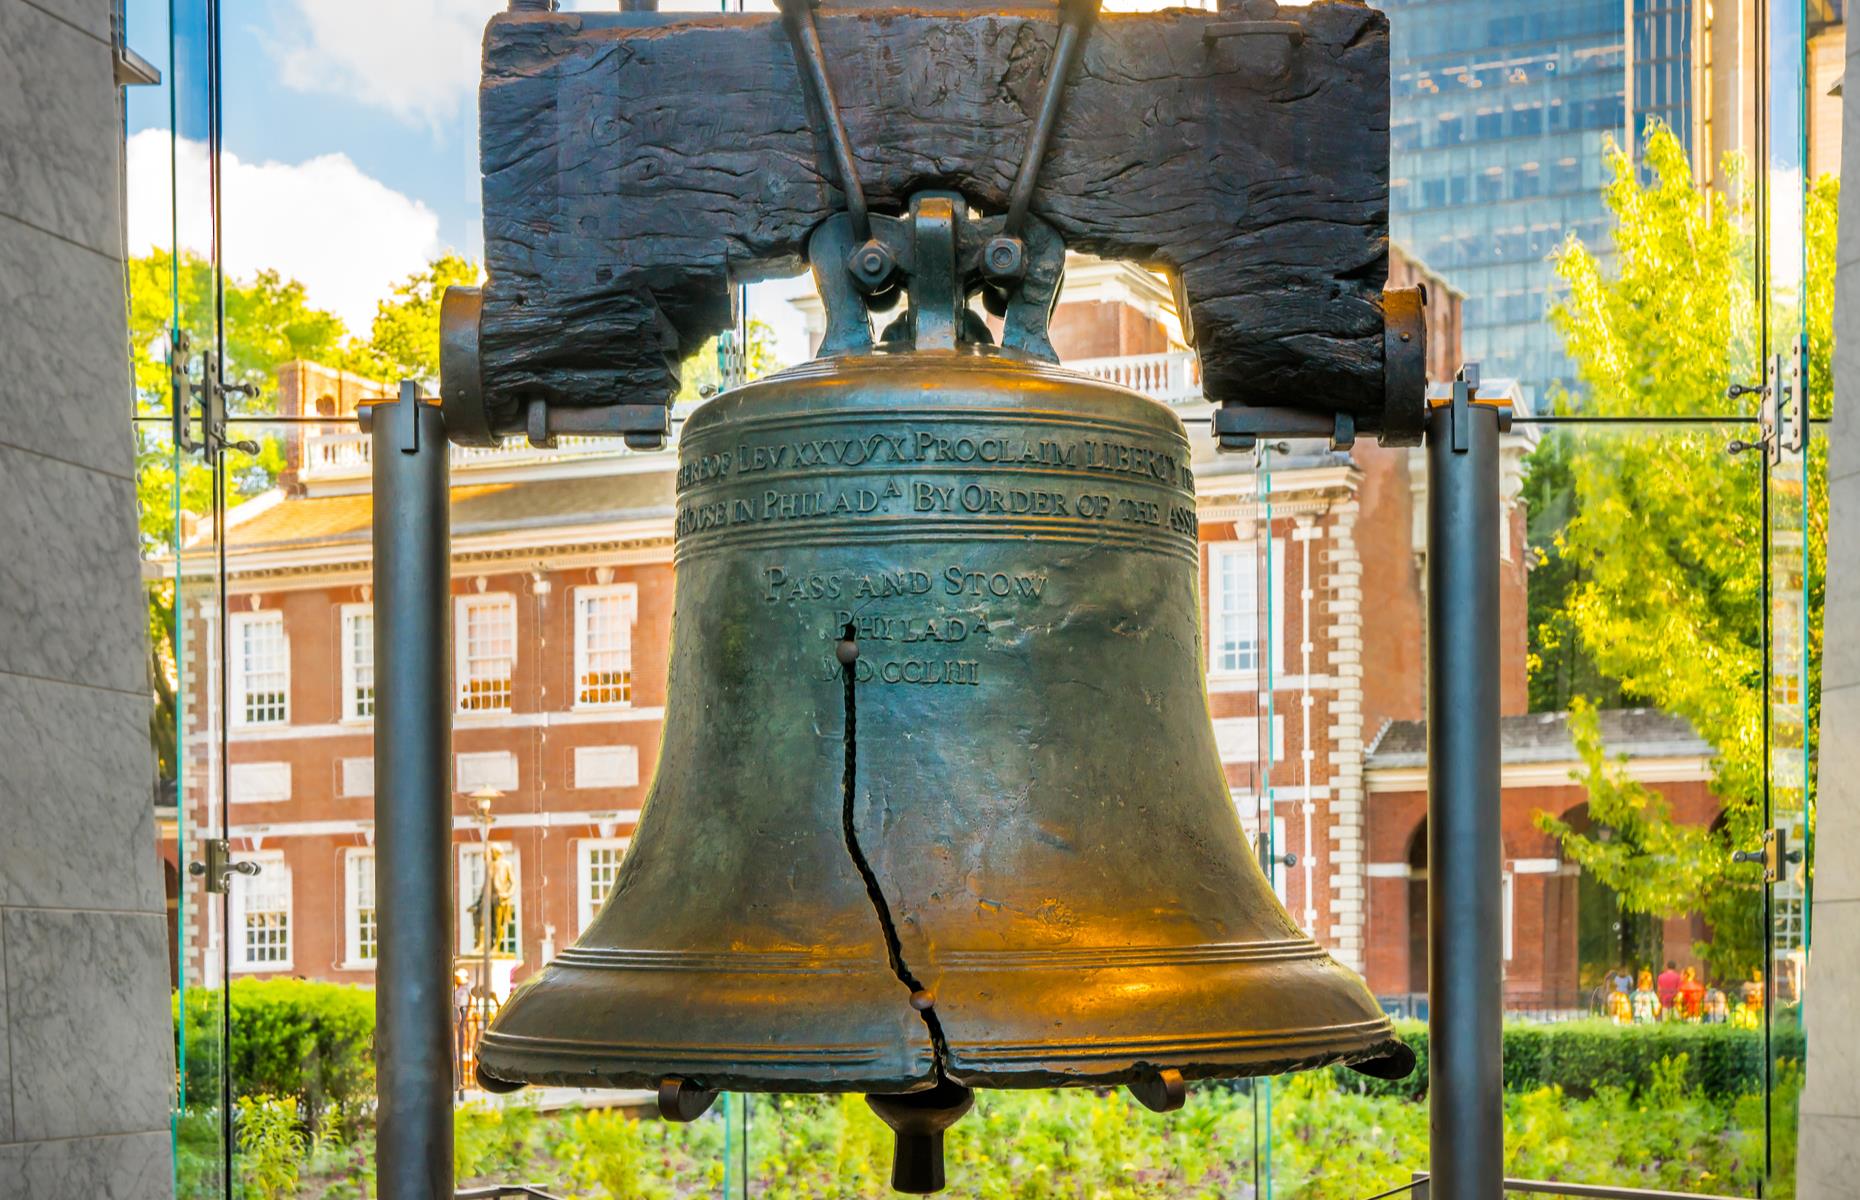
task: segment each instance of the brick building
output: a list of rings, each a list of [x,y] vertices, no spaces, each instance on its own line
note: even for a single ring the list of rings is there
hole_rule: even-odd
[[[1295,862],[1271,867],[1275,887],[1295,919],[1391,998],[1414,991],[1412,894],[1426,867],[1411,852],[1422,809],[1424,481],[1420,452],[1363,445],[1346,454],[1303,441],[1254,457],[1218,454],[1196,437],[1207,683],[1218,742],[1243,825]],[[499,991],[572,943],[607,894],[652,775],[662,716],[672,595],[673,455],[629,453],[609,442],[567,439],[559,450],[454,450],[455,827],[459,954],[470,965],[481,949],[484,826],[475,797],[489,797],[493,877],[510,892],[492,949]],[[260,863],[258,876],[235,878],[228,918],[233,972],[368,981],[374,965],[369,443],[350,422],[291,426],[279,485],[227,517],[230,829],[234,856]],[[1529,819],[1538,806],[1562,813],[1578,802],[1566,736],[1506,741],[1508,988],[1520,1004],[1567,1006],[1575,1002],[1577,888]],[[1053,331],[1068,365],[1138,389],[1192,418],[1206,414],[1192,355],[1180,344],[1165,283],[1136,269],[1086,261],[1072,267]],[[220,823],[216,726],[218,607],[210,598],[186,611],[190,726],[181,792],[190,836]],[[1527,439],[1510,435],[1505,449],[1504,704],[1508,715],[1525,710],[1525,527],[1516,503]],[[1611,748],[1650,762],[1648,779],[1695,788],[1705,814],[1706,749],[1667,721],[1663,742],[1640,737],[1659,722],[1609,726]],[[281,412],[344,418],[375,384],[299,362],[279,372]],[[1418,265],[1397,258],[1392,274],[1429,282],[1433,373],[1444,378],[1456,360],[1459,297]],[[184,933],[197,978],[215,979],[224,931],[210,908],[192,914]],[[183,570],[210,571],[212,549],[202,542]],[[1543,725],[1518,715],[1507,733]]]

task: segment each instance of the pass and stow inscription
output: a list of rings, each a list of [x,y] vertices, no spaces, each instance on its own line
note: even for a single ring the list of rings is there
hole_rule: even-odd
[[[979,686],[984,671],[976,641],[989,634],[989,600],[1038,604],[1047,593],[1048,575],[1037,572],[976,571],[957,565],[929,568],[905,567],[882,572],[800,571],[779,564],[762,567],[766,602],[827,602],[826,619],[808,631],[828,647],[850,628],[858,642],[871,650],[852,664],[856,681],[892,684]],[[821,679],[838,679],[841,668],[832,653],[823,652],[819,662]],[[905,610],[875,610],[870,606],[876,601],[907,601]]]

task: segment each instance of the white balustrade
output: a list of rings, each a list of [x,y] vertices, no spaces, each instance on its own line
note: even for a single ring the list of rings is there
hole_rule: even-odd
[[[1184,350],[1149,354],[1072,360],[1062,363],[1065,367],[1141,393],[1164,404],[1181,405],[1198,403],[1203,400],[1199,362],[1194,352]]]
[[[583,436],[562,436],[553,450],[531,447],[524,438],[512,438],[495,447],[452,446],[451,463],[455,469],[525,463],[561,461],[565,459],[631,454],[618,439]],[[371,435],[352,430],[337,432],[307,432],[304,436],[303,477],[321,479],[366,475],[371,469]]]
[[[1204,400],[1198,358],[1191,350],[1074,360],[1062,364],[1068,368],[1138,392],[1167,405],[1192,405]],[[522,438],[511,438],[494,447],[452,447],[452,467],[460,469],[528,463],[558,462],[567,459],[631,454],[617,438],[562,436],[554,449],[537,449]],[[371,436],[351,428],[319,430],[313,427],[304,432],[301,474],[308,480],[363,476],[371,472]]]

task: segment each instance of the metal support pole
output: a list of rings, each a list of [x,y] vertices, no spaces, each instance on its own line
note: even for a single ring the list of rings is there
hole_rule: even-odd
[[[1435,1200],[1498,1200],[1503,1179],[1499,627],[1499,435],[1508,413],[1477,401],[1478,367],[1468,364],[1453,387],[1452,400],[1428,412],[1428,823],[1430,1196]]]
[[[372,435],[376,708],[375,779],[378,949],[376,1054],[378,1101],[377,1195],[384,1200],[451,1200],[453,1048],[450,1005],[452,934],[451,803],[450,617],[449,456],[440,409],[422,401],[418,384],[402,382],[398,401],[371,405],[362,416]]]

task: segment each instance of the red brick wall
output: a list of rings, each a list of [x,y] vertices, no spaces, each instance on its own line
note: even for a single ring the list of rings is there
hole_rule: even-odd
[[[1415,498],[1407,451],[1361,442],[1353,449],[1353,457],[1362,476],[1354,544],[1362,564],[1362,592],[1375,600],[1365,605],[1363,635],[1365,666],[1362,682],[1365,738],[1372,738],[1386,721],[1419,719],[1423,714],[1425,661],[1423,592],[1413,540]]]
[[[1062,361],[1128,355],[1159,353],[1169,350],[1167,335],[1162,325],[1125,304],[1102,301],[1074,301],[1057,305],[1050,327],[1051,339]]]
[[[455,717],[454,752],[509,751],[516,759],[519,786],[497,802],[497,815],[638,809],[655,768],[664,695],[672,606],[671,564],[612,565],[612,582],[638,586],[638,619],[633,631],[633,710],[647,710],[645,720],[621,711],[592,721],[500,729],[502,716]],[[289,800],[231,805],[232,826],[374,818],[373,797],[341,795],[342,759],[372,757],[373,722],[341,723],[341,605],[365,602],[365,589],[358,585],[257,592],[259,608],[283,612],[290,657],[289,736],[263,737],[234,732],[230,755],[232,763],[287,762],[292,770]],[[593,567],[549,571],[540,591],[528,571],[486,574],[484,591],[516,596],[518,654],[513,679],[513,715],[569,710],[573,693],[573,587],[596,583]],[[233,851],[282,851],[292,870],[292,974],[364,982],[372,973],[344,970],[343,850],[368,844],[361,833],[235,839]],[[574,940],[578,879],[573,842],[600,834],[596,827],[498,828],[495,837],[517,847],[521,867],[521,939],[527,972],[539,965],[538,950],[550,924],[559,949]],[[639,786],[632,788],[573,788],[574,751],[579,745],[633,745],[639,756]],[[201,828],[209,786],[204,736],[197,728],[191,739],[187,802],[190,828]],[[209,712],[205,663],[197,657],[190,666],[191,711],[201,719]],[[463,567],[452,588],[454,595],[477,594],[477,574]],[[208,645],[212,629],[195,617],[191,634],[196,648]],[[470,801],[455,794],[454,814],[474,816]],[[249,593],[232,596],[234,613],[250,609]],[[206,920],[195,905],[194,932],[197,948]],[[477,831],[466,830],[455,839],[477,841]],[[632,827],[622,823],[612,834],[626,837]]]
[[[1562,873],[1513,873],[1513,957],[1506,966],[1505,989],[1508,1001],[1517,1005],[1558,1007],[1577,997],[1577,879],[1567,866]],[[1419,933],[1410,926],[1410,888],[1424,885],[1404,878],[1375,877],[1369,880],[1369,926],[1377,932],[1369,940],[1365,975],[1371,989],[1380,995],[1409,992],[1412,980],[1424,978],[1424,965],[1410,959],[1411,940]],[[1555,840],[1534,827],[1539,809],[1566,818],[1586,802],[1584,788],[1572,783],[1552,786],[1508,786],[1504,792],[1501,831],[1506,871],[1518,860],[1560,858]],[[1369,863],[1377,864],[1407,863],[1427,806],[1424,791],[1372,793],[1369,808]],[[1650,785],[1667,798],[1679,820],[1708,825],[1721,807],[1702,780]],[[1695,961],[1691,944],[1705,936],[1702,923],[1687,915],[1666,922],[1664,956],[1685,965]]]

